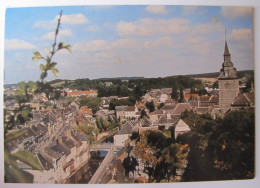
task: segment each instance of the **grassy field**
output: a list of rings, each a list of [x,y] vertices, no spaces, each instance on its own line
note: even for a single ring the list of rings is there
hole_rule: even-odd
[[[42,170],[41,166],[38,161],[31,152],[25,150],[21,151],[23,150],[16,152],[18,153],[13,154],[14,157],[23,162],[27,164],[32,167],[33,167],[33,169],[41,171]]]
[[[23,130],[14,132],[7,135],[5,139],[5,142],[7,142],[20,136],[27,133],[27,130],[25,129]]]
[[[58,82],[50,85],[53,87],[58,87],[62,86],[65,82],[66,81],[60,81],[62,82]]]
[[[18,168],[14,158],[9,152],[6,148],[6,145],[4,148],[4,182],[7,183],[33,183],[33,176],[30,174]]]

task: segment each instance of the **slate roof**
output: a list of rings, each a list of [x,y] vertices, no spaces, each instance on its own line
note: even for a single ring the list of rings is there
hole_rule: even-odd
[[[178,103],[174,110],[172,114],[175,115],[181,115],[181,113],[182,113],[186,110],[191,111],[189,110],[193,110],[192,109],[189,103]]]
[[[140,120],[141,126],[144,127],[148,127],[153,125],[152,121],[146,117],[144,117],[144,118]]]
[[[32,125],[31,128],[37,135],[42,135],[46,133],[48,131],[47,128],[40,123],[36,124],[38,125]]]
[[[209,112],[209,108],[207,107],[198,107],[198,109],[197,107],[195,111],[199,114],[203,114]]]
[[[54,168],[51,162],[44,157],[44,156],[39,153],[38,152],[37,156],[42,166],[45,170],[51,170],[49,169]]]
[[[150,115],[163,115],[163,110],[157,110],[155,111],[150,113]]]
[[[249,92],[245,93],[239,94],[237,98],[233,101],[232,106],[247,106],[254,105],[255,103],[255,93],[253,92]]]
[[[68,155],[71,153],[70,148],[68,147],[64,144],[59,143],[55,145],[50,148],[55,152],[59,153],[61,155],[65,154]]]
[[[55,150],[51,147],[47,147],[45,148],[44,149],[44,153],[51,157],[52,158],[56,159],[60,157],[61,155],[55,148]]]
[[[160,110],[163,110],[169,112],[173,111],[176,107],[176,105],[167,105],[163,106]]]
[[[171,114],[165,114],[154,124],[168,124],[169,123],[176,124],[179,119],[177,116]],[[169,116],[170,115],[171,118],[167,118],[167,115]]]
[[[122,164],[121,160],[118,159],[112,163],[106,171],[105,174],[101,180],[100,184],[111,183],[133,183],[133,180],[132,180],[126,176],[125,175],[125,170],[123,165]]]
[[[132,134],[132,130],[134,126],[133,125],[130,121],[127,121],[123,126],[119,132],[117,133],[118,135],[127,134]]]

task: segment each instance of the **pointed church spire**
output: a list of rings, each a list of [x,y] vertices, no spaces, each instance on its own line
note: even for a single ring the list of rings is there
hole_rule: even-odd
[[[230,56],[229,50],[228,47],[226,39],[225,41],[225,45],[224,56]]]
[[[224,57],[224,62],[231,62],[231,57],[228,47],[226,37],[226,27],[225,30],[225,42]]]

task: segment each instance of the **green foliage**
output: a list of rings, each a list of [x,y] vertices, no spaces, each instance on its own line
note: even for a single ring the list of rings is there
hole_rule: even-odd
[[[31,152],[30,152],[26,150],[23,150],[19,151],[14,154],[15,158],[27,164],[32,167],[33,167],[33,169],[37,170],[42,171],[41,165],[40,165],[38,161]]]
[[[255,118],[254,116],[255,112],[250,110],[243,110],[239,111],[233,111],[229,113],[222,119],[213,120],[209,114],[201,115],[195,114],[191,112],[186,112],[181,115],[187,121],[195,125],[190,132],[178,136],[177,143],[188,144],[190,148],[188,159],[189,162],[182,180],[187,181],[194,181],[217,180],[244,179],[249,179],[254,177],[255,155],[254,156],[255,146]]]
[[[137,165],[138,167],[138,161],[133,157],[128,156],[128,157],[123,160],[123,163],[122,163],[125,169],[125,175],[128,176],[129,176],[129,172],[130,172],[134,173],[136,170]]]
[[[133,134],[131,138],[136,140],[136,144],[134,150],[134,154],[137,158],[141,160],[144,165],[144,172],[148,173],[149,178],[149,182],[158,182],[165,181],[169,182],[176,174],[176,169],[180,169],[185,167],[184,161],[186,160],[189,149],[187,145],[184,145],[172,142],[172,139],[168,138],[162,133],[158,131],[146,131],[139,134]]]
[[[99,131],[96,127],[95,125],[89,125],[85,123],[84,123],[81,125],[76,127],[75,129],[80,132],[83,132],[91,142],[91,143],[95,143],[96,142]]]
[[[160,103],[158,107],[159,110],[166,105],[163,104],[165,103]]]
[[[150,113],[154,111],[155,111],[155,109],[154,102],[152,101],[150,102],[146,102],[145,104],[146,108],[148,108]]]
[[[66,99],[67,103],[70,103],[76,100],[76,97],[72,96],[68,96]]]
[[[143,117],[147,117],[147,114],[145,110],[143,109],[141,112],[140,116],[141,120]]]
[[[18,168],[17,164],[16,163],[15,159],[10,153],[7,149],[7,147],[5,144],[4,149],[4,168],[5,172],[4,177],[4,182],[7,183],[33,183],[33,176],[30,174]]]
[[[120,123],[117,119],[118,118],[112,117],[114,116],[110,116],[109,115],[108,120],[104,120],[103,118],[99,117],[96,118],[96,123],[97,127],[100,131],[101,132],[102,130],[107,131],[108,129],[108,131],[112,130],[117,127],[119,127]]]
[[[212,88],[219,88],[218,81],[215,81],[212,86]]]
[[[184,97],[183,89],[181,87],[180,92],[180,97],[178,102],[183,103],[181,102],[185,102]]]
[[[80,106],[87,106],[92,109],[93,113],[95,113],[99,110],[101,99],[97,97],[93,98],[84,97],[80,99]]]
[[[135,103],[135,101],[133,97],[129,97],[129,99],[122,99],[120,100],[116,99],[112,99],[109,104],[109,110],[115,110],[115,107],[118,106],[124,106],[122,105],[129,106],[133,106]]]
[[[177,81],[175,81],[172,87],[172,89],[171,98],[176,101],[178,101],[179,97],[179,94],[177,89],[178,89],[176,82]]]

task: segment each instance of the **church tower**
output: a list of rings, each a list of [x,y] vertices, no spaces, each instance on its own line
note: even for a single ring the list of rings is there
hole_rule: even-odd
[[[228,46],[226,40],[225,42],[224,57],[224,61],[222,65],[222,69],[220,70],[220,74],[218,78],[219,88],[219,104],[220,110],[224,113],[230,109],[231,105],[231,104],[238,95],[239,91],[239,82],[236,69],[231,61],[231,56],[229,52]]]

